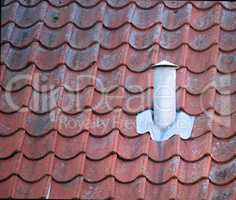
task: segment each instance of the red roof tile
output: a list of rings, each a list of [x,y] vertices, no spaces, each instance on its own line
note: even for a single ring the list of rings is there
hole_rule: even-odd
[[[107,0],[43,0],[2,0],[0,88],[0,198],[42,198],[119,199],[223,199],[232,200],[236,199],[236,88],[236,6],[235,2],[199,1],[179,1]],[[136,114],[152,106],[153,80],[153,64],[164,59],[177,64],[177,108],[195,116],[194,128],[190,139],[184,140],[177,135],[164,142],[156,142],[151,139],[149,134],[139,135],[136,131]]]

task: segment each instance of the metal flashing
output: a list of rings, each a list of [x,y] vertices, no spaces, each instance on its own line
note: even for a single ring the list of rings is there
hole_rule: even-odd
[[[179,135],[182,139],[187,139],[192,136],[191,135],[195,117],[193,116],[188,115],[188,114],[181,111],[177,112],[175,122],[173,123],[168,127],[164,129],[162,129],[155,124],[153,120],[153,111],[151,110],[147,110],[138,114],[136,120],[136,129],[138,133],[143,134],[149,132],[151,136],[152,139],[156,141],[164,141],[175,135]]]

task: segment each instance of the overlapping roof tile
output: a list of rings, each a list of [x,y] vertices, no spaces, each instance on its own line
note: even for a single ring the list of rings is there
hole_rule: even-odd
[[[236,42],[236,2],[199,1],[105,0],[5,0],[2,2],[1,39],[0,94],[0,197],[25,198],[68,198],[91,199],[215,199],[235,200],[236,196]],[[177,108],[196,117],[192,134],[190,139],[184,140],[177,135],[164,142],[156,142],[151,139],[149,134],[139,135],[136,131],[136,114],[148,108],[152,108],[153,84],[153,64],[165,59],[178,65],[177,72]]]

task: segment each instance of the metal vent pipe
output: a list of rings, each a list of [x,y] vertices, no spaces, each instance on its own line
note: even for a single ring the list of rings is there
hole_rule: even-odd
[[[169,62],[164,60],[159,63],[154,65],[154,95],[153,99],[154,107],[154,123],[159,127],[162,129],[166,128],[172,124],[175,120],[176,116],[176,68],[177,66]]]

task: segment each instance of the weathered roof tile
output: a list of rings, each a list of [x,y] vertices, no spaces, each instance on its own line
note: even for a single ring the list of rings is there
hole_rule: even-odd
[[[0,198],[46,198],[115,199],[221,199],[234,200],[236,196],[235,185],[236,172],[235,162],[236,105],[235,91],[236,53],[235,38],[235,3],[212,1],[204,2],[184,1],[100,0],[93,1],[81,0],[49,0],[45,1],[6,0],[1,2],[2,8],[1,33],[0,99]],[[154,142],[148,134],[141,135],[136,132],[136,114],[146,109],[152,108],[153,84],[153,64],[162,60],[167,60],[178,65],[177,70],[177,108],[186,112],[196,118],[190,139],[184,140],[175,135],[165,142]],[[9,105],[9,98],[14,102],[15,106]]]

